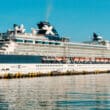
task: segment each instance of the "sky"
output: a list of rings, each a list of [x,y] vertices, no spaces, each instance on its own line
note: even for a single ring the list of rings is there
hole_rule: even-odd
[[[110,40],[110,0],[1,0],[0,7],[0,32],[5,32],[13,27],[13,24],[24,24],[27,32],[29,32],[32,27],[36,27],[36,24],[41,21],[49,21],[55,27],[61,37],[62,36],[69,37],[72,41],[77,42],[79,42],[89,40],[92,38],[92,33],[95,32],[102,36],[104,39],[109,40]]]

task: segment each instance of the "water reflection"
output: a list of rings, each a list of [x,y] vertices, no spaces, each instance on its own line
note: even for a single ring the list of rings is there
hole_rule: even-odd
[[[99,75],[88,75],[70,76],[52,77],[32,78],[18,79],[4,80],[0,80],[0,110],[110,110],[110,83],[109,85],[110,79],[110,75],[108,74],[101,74]]]

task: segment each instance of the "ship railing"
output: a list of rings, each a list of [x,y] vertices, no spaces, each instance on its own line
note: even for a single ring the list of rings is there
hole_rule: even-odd
[[[91,47],[93,47],[100,48],[98,47],[102,48],[106,48],[107,47],[103,45],[99,45],[89,44],[80,43],[72,42],[68,42],[70,43],[65,43],[65,44],[78,46],[84,46],[88,47],[86,46]]]
[[[18,35],[30,36],[32,36],[32,34],[30,33],[16,33],[15,36]]]
[[[31,38],[43,40],[41,39],[45,40],[49,40],[43,36],[32,35],[31,33],[23,33],[25,34],[20,33],[15,35],[16,37],[20,37]]]

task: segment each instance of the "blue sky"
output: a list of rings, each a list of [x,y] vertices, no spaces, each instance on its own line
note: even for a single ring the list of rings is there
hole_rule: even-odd
[[[82,41],[89,40],[92,35],[93,32],[96,32],[103,36],[106,39],[110,40],[110,0],[1,0],[0,7],[0,32],[3,32],[7,30],[7,28],[12,28],[13,24],[15,23],[20,24],[24,24],[27,30],[28,31],[29,31],[31,27],[36,27],[36,23],[40,21],[48,20],[49,22],[55,26],[58,32],[61,36],[66,36],[70,38],[71,38],[72,41]]]

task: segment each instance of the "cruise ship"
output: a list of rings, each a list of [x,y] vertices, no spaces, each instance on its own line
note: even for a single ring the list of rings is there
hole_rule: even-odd
[[[26,34],[24,24],[19,25],[15,24],[13,25],[13,29],[9,29],[4,33],[0,33],[0,74],[21,72],[25,74],[25,73],[34,72],[42,72],[61,71],[87,71],[98,70],[102,69],[105,70],[109,70],[110,62],[110,42],[106,40],[105,41],[102,37],[95,33],[93,33],[93,36],[91,40],[80,43],[71,42],[69,38],[65,37],[61,37],[56,30],[49,22],[43,21],[37,24],[38,28],[31,28],[31,32]]]

